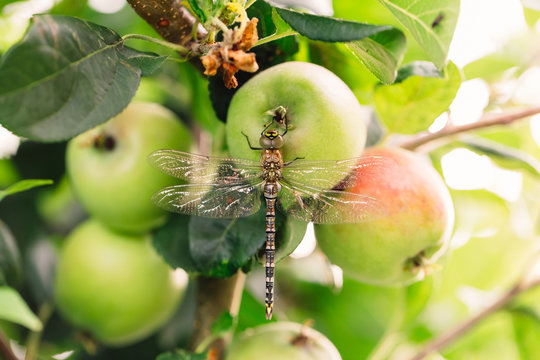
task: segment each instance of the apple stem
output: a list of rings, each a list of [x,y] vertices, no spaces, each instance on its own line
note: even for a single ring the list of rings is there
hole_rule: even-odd
[[[213,278],[200,276],[195,279],[197,292],[197,302],[195,318],[191,335],[188,345],[191,351],[199,350],[201,344],[208,338],[212,336],[212,327],[218,318],[224,313],[229,312],[233,318],[237,317],[240,306],[245,280],[245,274],[240,271],[235,275],[228,278]],[[228,333],[213,340],[207,348],[211,349],[217,356],[217,360],[223,358],[225,348],[232,338],[232,332]]]
[[[425,144],[439,139],[474,130],[493,126],[508,125],[518,120],[540,113],[540,105],[531,107],[516,111],[511,111],[495,114],[486,114],[478,121],[473,123],[462,125],[448,125],[441,130],[434,133],[423,132],[413,136],[407,140],[406,140],[397,145],[408,150],[414,150]]]
[[[281,127],[285,128],[285,130],[291,129],[293,128],[292,124],[289,124],[289,119],[287,115],[287,111],[286,107],[280,105],[263,113],[266,115],[272,116],[272,120],[264,125],[265,129],[269,127],[275,122]]]
[[[536,256],[533,264],[516,283],[493,303],[469,319],[447,332],[442,334],[426,344],[418,353],[413,356],[410,360],[421,360],[432,353],[441,350],[453,342],[461,336],[470,330],[485,318],[494,313],[504,308],[508,305],[519,295],[528,290],[540,285],[540,277],[536,276],[536,278],[528,279],[536,261],[540,261],[540,257]]]
[[[100,134],[94,139],[93,146],[98,149],[109,151],[115,150],[114,149],[116,145],[116,141],[114,137],[106,134]]]

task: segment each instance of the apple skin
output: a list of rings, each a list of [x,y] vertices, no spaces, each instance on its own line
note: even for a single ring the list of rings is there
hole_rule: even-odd
[[[159,149],[172,149],[187,151],[190,145],[190,136],[188,130],[176,117],[173,113],[157,104],[149,103],[133,102],[120,114],[102,125],[77,136],[69,142],[66,157],[67,172],[74,191],[85,209],[94,217],[116,230],[134,233],[143,233],[162,224],[166,218],[166,213],[152,203],[151,196],[161,188],[178,183],[173,178],[155,169],[148,164],[147,158],[150,153]],[[96,146],[95,141],[100,138],[107,137],[103,146]],[[105,142],[111,140],[112,144]]]
[[[367,115],[352,92],[342,80],[325,68],[311,63],[295,62],[286,62],[267,69],[256,75],[243,85],[234,95],[228,111],[226,133],[230,153],[232,157],[258,160],[261,152],[251,150],[242,132],[248,136],[252,146],[259,147],[259,139],[265,124],[269,123],[273,117],[264,113],[283,105],[287,111],[288,124],[293,125],[284,136],[285,143],[282,149],[285,162],[300,158],[315,160],[335,160],[356,157],[360,155],[364,147],[366,136]],[[280,133],[285,131],[281,128]]]
[[[442,179],[436,171],[420,157],[406,150],[395,148],[370,148],[363,155],[384,156],[384,164],[375,169],[367,169],[365,176],[359,176],[349,191],[375,197],[378,201],[377,207],[381,209],[384,215],[376,216],[374,220],[352,224],[315,225],[315,233],[319,245],[331,262],[341,267],[346,275],[363,282],[378,285],[404,285],[423,278],[430,269],[430,265],[446,251],[454,222],[454,212],[451,197]]]
[[[227,351],[226,360],[251,360],[255,359],[260,360],[341,360],[338,350],[335,347],[325,336],[315,330],[297,323],[285,322],[278,322],[259,326],[253,329],[249,329],[242,333],[238,339],[234,341]]]
[[[88,220],[80,225],[68,236],[60,255],[55,282],[55,296],[58,309],[65,318],[75,325],[87,330],[103,343],[113,346],[123,346],[137,341],[149,335],[160,327],[172,316],[185,292],[188,280],[187,274],[181,270],[172,271],[154,251],[148,235],[126,235],[113,232],[95,220]]]

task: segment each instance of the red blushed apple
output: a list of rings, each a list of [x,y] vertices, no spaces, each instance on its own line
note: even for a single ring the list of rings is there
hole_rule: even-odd
[[[385,285],[399,285],[412,282],[423,277],[447,247],[454,221],[453,205],[447,188],[438,173],[422,158],[408,151],[396,148],[374,148],[366,150],[365,156],[384,156],[384,164],[374,169],[362,170],[355,183],[348,191],[375,197],[383,215],[377,216],[374,220],[355,224],[315,225],[315,232],[319,245],[331,261],[342,268],[345,274],[365,283]]]

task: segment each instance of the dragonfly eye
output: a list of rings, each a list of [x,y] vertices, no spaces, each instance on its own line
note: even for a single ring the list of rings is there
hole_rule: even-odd
[[[273,140],[272,138],[272,147],[278,149],[276,148],[280,148],[283,145],[284,141],[284,140],[282,136],[278,134]]]
[[[267,149],[273,148],[272,147],[272,140],[264,135],[260,138],[259,142],[262,148]]]

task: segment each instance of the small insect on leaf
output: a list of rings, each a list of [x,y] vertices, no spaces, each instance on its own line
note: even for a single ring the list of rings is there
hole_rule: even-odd
[[[440,25],[440,24],[444,18],[444,14],[442,13],[440,13],[435,19],[432,23],[431,26],[433,28],[435,28]]]

